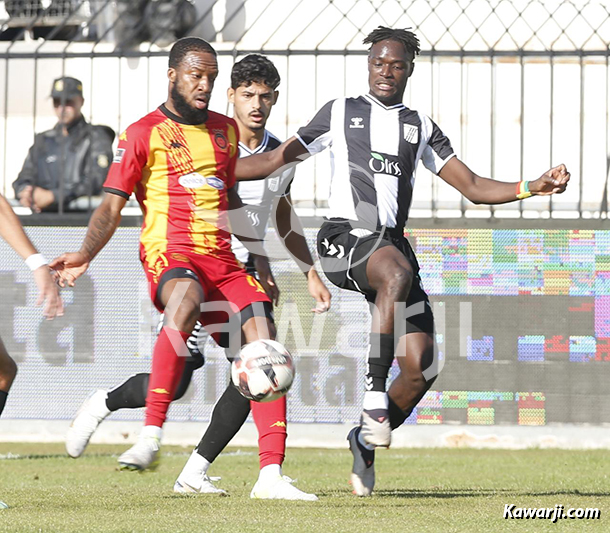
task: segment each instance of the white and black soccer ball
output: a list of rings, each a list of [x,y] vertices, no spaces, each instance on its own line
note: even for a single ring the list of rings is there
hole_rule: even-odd
[[[269,402],[277,399],[285,395],[292,385],[295,373],[294,362],[289,352],[281,343],[271,340],[260,339],[243,346],[239,354],[232,363],[231,370],[231,375],[233,383],[244,397],[257,402]]]

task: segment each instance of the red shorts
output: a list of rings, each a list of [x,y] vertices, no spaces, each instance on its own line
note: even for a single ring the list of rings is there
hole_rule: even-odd
[[[160,312],[165,311],[158,299],[158,291],[160,282],[167,281],[168,277],[164,275],[177,268],[187,270],[186,277],[191,277],[188,272],[194,273],[192,277],[198,280],[204,292],[204,299],[200,321],[218,342],[219,338],[220,325],[226,324],[231,316],[236,314],[255,302],[271,302],[260,283],[246,271],[231,251],[217,250],[214,255],[202,255],[186,252],[161,254],[153,264],[149,265],[144,258],[143,265],[150,287],[150,294],[152,302]],[[179,277],[185,277],[184,273]]]

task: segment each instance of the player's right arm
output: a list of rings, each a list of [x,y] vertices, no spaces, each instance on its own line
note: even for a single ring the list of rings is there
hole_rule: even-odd
[[[331,129],[331,118],[334,101],[330,101],[321,108],[307,125],[299,129],[296,135],[288,139],[275,149],[267,152],[239,159],[236,166],[236,177],[238,181],[251,180],[267,178],[282,172],[330,146],[332,142]]]
[[[52,261],[51,267],[59,273],[59,284],[63,287],[66,283],[70,286],[74,286],[74,281],[86,271],[91,261],[112,237],[121,220],[121,211],[127,201],[124,197],[108,192],[100,205],[94,212],[89,223],[87,233],[79,252],[65,253]]]

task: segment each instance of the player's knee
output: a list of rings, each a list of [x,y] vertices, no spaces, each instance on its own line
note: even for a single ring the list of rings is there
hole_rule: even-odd
[[[406,298],[410,290],[413,279],[413,274],[410,270],[396,266],[388,272],[384,279],[383,291],[387,294],[395,298],[395,302]]]
[[[168,321],[171,317],[176,329],[187,332],[191,332],[200,316],[200,298],[185,296],[179,304],[173,310],[169,305],[165,310],[165,314],[166,318],[165,325],[171,325]]]

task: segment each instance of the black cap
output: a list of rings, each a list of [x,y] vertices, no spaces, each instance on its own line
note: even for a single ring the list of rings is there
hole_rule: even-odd
[[[82,86],[82,82],[75,78],[69,77],[63,77],[55,80],[53,83],[51,95],[52,98],[65,98],[66,100],[71,99],[77,96],[83,97]]]

